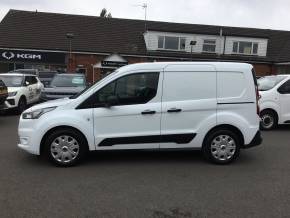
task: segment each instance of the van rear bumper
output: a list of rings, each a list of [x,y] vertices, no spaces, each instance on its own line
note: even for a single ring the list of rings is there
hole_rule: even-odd
[[[260,145],[261,143],[262,145],[263,138],[262,140],[261,134],[262,133],[258,130],[256,134],[250,143],[246,145],[245,145],[241,147],[245,149]]]

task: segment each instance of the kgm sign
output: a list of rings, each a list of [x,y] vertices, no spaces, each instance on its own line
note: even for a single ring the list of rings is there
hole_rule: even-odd
[[[41,60],[42,58],[43,57],[39,54],[35,54],[23,53],[16,53],[9,51],[7,51],[2,53],[2,57],[8,60],[14,59],[14,58],[18,59],[22,59],[24,60],[28,59],[35,60]]]
[[[0,49],[0,61],[5,61],[5,62],[9,61],[18,62],[24,63],[22,62],[39,63],[44,63],[61,64],[65,64],[66,56],[67,53],[63,52],[49,52],[39,51],[19,50],[14,50]]]

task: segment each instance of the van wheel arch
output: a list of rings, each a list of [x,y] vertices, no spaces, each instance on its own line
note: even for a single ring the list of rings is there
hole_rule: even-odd
[[[204,147],[205,142],[207,137],[213,133],[214,132],[221,130],[228,130],[233,132],[238,136],[240,144],[243,145],[244,145],[244,137],[241,131],[236,127],[232,125],[227,124],[224,124],[214,127],[210,130],[208,132],[205,137],[204,137],[202,146]]]
[[[68,130],[72,130],[77,132],[85,139],[86,143],[87,150],[89,151],[88,141],[86,137],[81,131],[76,128],[69,126],[56,126],[58,127],[54,127],[47,131],[42,138],[40,145],[40,155],[44,154],[42,153],[44,152],[46,139],[47,139],[49,135],[58,130],[64,130],[64,129]]]
[[[278,114],[275,109],[269,108],[265,108],[267,109],[263,109],[260,113],[264,112],[265,111],[271,111],[276,115],[277,121],[279,118]]]

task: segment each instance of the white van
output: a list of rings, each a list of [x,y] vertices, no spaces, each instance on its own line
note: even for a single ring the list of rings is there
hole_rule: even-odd
[[[53,162],[61,166],[71,166],[80,161],[88,151],[97,150],[138,149],[201,149],[207,159],[215,163],[222,164],[229,163],[237,158],[240,148],[245,148],[261,144],[262,138],[260,137],[256,81],[252,65],[239,63],[205,62],[164,62],[162,63],[147,63],[130,65],[123,67],[106,77],[78,96],[52,101],[35,106],[25,111],[21,116],[19,126],[20,148],[37,155],[44,154]]]
[[[260,96],[259,104],[261,111],[260,116],[261,114],[261,126],[264,130],[268,130],[273,129],[279,124],[290,124],[290,75],[275,75],[273,76],[269,76],[263,77],[258,80],[258,85]]]

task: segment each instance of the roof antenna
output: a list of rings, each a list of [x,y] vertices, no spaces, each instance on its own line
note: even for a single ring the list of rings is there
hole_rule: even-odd
[[[133,5],[135,6],[142,7],[142,9],[144,9],[145,15],[144,22],[145,20],[144,25],[144,29],[146,33],[147,29],[147,7],[148,7],[147,3],[142,3],[144,4]]]

